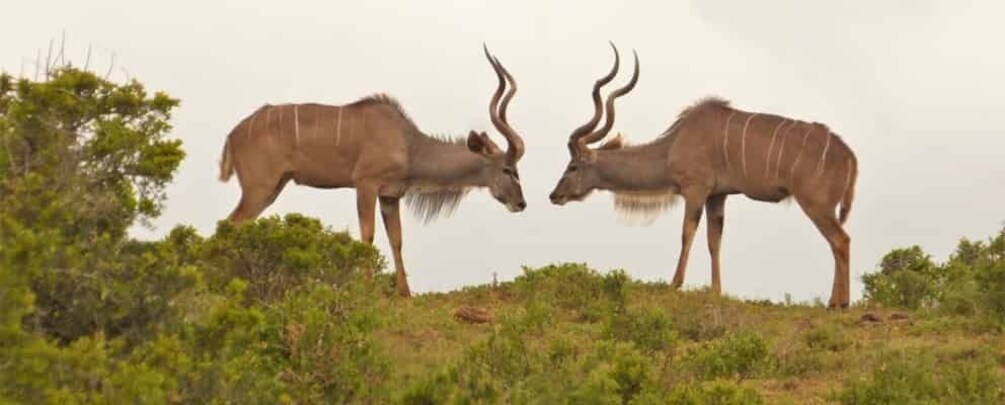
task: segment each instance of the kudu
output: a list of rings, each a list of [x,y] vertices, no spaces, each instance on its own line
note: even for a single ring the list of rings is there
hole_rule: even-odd
[[[402,237],[399,202],[402,197],[416,215],[428,222],[441,214],[451,214],[464,195],[472,188],[488,188],[493,197],[513,212],[523,211],[526,206],[517,170],[517,164],[524,152],[523,140],[507,121],[507,108],[518,87],[513,77],[484,46],[485,55],[495,72],[499,85],[490,100],[489,115],[492,123],[506,139],[508,146],[505,152],[483,132],[470,131],[466,139],[444,139],[427,135],[419,129],[396,100],[384,94],[376,94],[345,105],[302,104],[264,105],[239,122],[227,137],[220,164],[220,180],[226,182],[236,171],[242,192],[240,201],[229,217],[229,221],[240,222],[255,218],[271,204],[289,181],[315,188],[355,188],[361,240],[372,245],[375,231],[375,207],[379,199],[381,213],[394,258],[397,292],[403,296],[410,296],[402,255]],[[508,80],[509,90],[500,102]],[[372,277],[373,269],[366,269],[367,276]]]
[[[685,200],[682,243],[672,286],[678,288],[683,284],[690,248],[704,208],[707,215],[708,248],[711,256],[712,290],[721,294],[719,249],[723,230],[725,201],[729,194],[742,194],[756,201],[779,202],[792,196],[829,243],[835,260],[835,275],[829,306],[846,308],[850,303],[849,268],[850,237],[843,228],[851,208],[857,175],[857,160],[851,149],[824,124],[807,122],[774,114],[744,111],[731,107],[728,101],[712,97],[704,99],[683,110],[671,126],[654,140],[641,145],[625,145],[620,134],[593,150],[588,145],[604,139],[615,121],[614,100],[630,91],[638,81],[638,58],[636,53],[634,75],[627,85],[614,91],[606,101],[606,122],[600,130],[593,131],[601,116],[600,88],[614,78],[620,62],[614,43],[615,64],[610,73],[596,81],[592,94],[595,109],[593,119],[571,133],[568,143],[571,160],[550,197],[553,204],[562,205],[571,200],[583,200],[594,190],[607,190],[614,194],[615,207],[618,211],[653,217],[680,196]]]

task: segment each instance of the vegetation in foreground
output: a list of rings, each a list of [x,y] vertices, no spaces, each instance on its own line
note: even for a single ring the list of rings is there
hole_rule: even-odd
[[[527,270],[513,281],[403,300],[393,296],[393,278],[383,273],[369,284],[359,277],[360,268],[386,266],[377,250],[298,214],[266,218],[239,227],[221,222],[213,235],[203,237],[188,227],[178,227],[161,241],[143,242],[127,237],[130,225],[156,216],[163,207],[163,192],[184,156],[180,142],[163,139],[176,100],[159,93],[150,96],[139,83],[114,84],[87,72],[65,67],[38,83],[0,75],[0,383],[1,403],[623,403],[1002,403],[1005,397],[1005,228],[986,241],[963,240],[946,263],[936,263],[918,247],[895,250],[882,259],[877,271],[866,276],[866,301],[847,311],[829,311],[817,303],[746,302],[699,291],[676,292],[664,284],[633,281],[622,270],[600,273],[583,264],[567,263]]]

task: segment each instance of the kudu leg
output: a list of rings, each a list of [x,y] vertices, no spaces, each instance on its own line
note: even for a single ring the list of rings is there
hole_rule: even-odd
[[[396,276],[396,287],[399,295],[405,297],[410,297],[410,289],[407,282],[407,278],[402,257],[402,233],[400,215],[400,198],[394,197],[381,197],[379,198],[382,217],[387,235],[391,245],[395,268]]]
[[[850,237],[843,229],[834,212],[834,207],[803,207],[806,213],[830,245],[835,260],[835,273],[831,296],[829,302],[829,308],[847,308],[850,304]]]
[[[375,213],[378,187],[362,186],[357,186],[357,209],[360,231],[360,238],[362,242],[373,245],[375,229]],[[370,267],[364,269],[365,277],[369,280],[373,279],[374,269]]]
[[[705,204],[708,243],[708,247],[711,258],[711,278],[712,290],[717,294],[721,294],[720,259],[720,251],[721,241],[724,224],[724,211],[727,195],[717,195],[709,197]]]
[[[683,285],[690,249],[699,223],[701,219],[703,206],[708,195],[685,194],[685,215],[683,223],[682,238],[682,243],[677,266],[671,285],[674,288],[679,288]]]
[[[290,179],[287,175],[277,181],[274,185],[263,187],[242,187],[242,191],[241,198],[238,204],[228,217],[231,222],[239,223],[257,218],[265,209],[273,203]]]

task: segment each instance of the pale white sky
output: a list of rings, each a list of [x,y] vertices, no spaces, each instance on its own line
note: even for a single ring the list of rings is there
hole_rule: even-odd
[[[521,273],[521,265],[536,266],[563,261],[587,262],[601,271],[621,267],[637,279],[669,280],[680,248],[681,209],[671,209],[649,227],[627,226],[617,221],[609,194],[595,194],[587,202],[555,207],[546,198],[568,160],[565,144],[569,132],[590,117],[590,84],[611,67],[609,40],[615,41],[627,62],[632,48],[639,52],[642,73],[636,90],[619,100],[616,128],[634,142],[651,139],[668,126],[678,111],[705,94],[721,95],[743,109],[776,113],[829,124],[858,153],[860,168],[857,195],[848,228],[852,237],[853,300],[861,296],[860,274],[872,270],[887,250],[916,243],[943,260],[962,236],[983,239],[998,230],[1005,219],[1005,115],[1005,56],[997,39],[1004,37],[1005,3],[988,0],[829,2],[774,0],[755,2],[718,0],[656,2],[564,1],[269,1],[11,1],[0,32],[0,69],[14,73],[65,29],[69,56],[81,62],[89,44],[94,47],[92,66],[104,70],[115,52],[118,78],[131,74],[153,90],[164,90],[183,101],[175,116],[173,136],[183,140],[188,155],[169,191],[168,208],[154,230],[136,229],[139,238],[160,237],[176,224],[191,224],[206,236],[240,199],[237,182],[218,183],[217,163],[225,136],[240,119],[262,103],[300,102],[345,103],[379,90],[396,96],[426,133],[466,134],[469,129],[490,130],[486,103],[497,82],[480,49],[483,40],[514,75],[520,86],[508,118],[525,139],[527,152],[520,164],[529,209],[512,215],[483,191],[470,195],[453,216],[425,226],[406,213],[404,254],[413,292],[440,291],[490,281],[494,271],[505,281]],[[797,300],[829,297],[834,265],[826,242],[794,203],[770,204],[730,197],[722,252],[724,292],[742,297],[780,299],[788,292]],[[358,234],[353,190],[313,190],[291,184],[265,215],[298,212],[321,218],[326,225]],[[708,285],[710,276],[703,221],[692,252],[686,285]],[[385,256],[390,254],[381,224],[375,241]],[[630,61],[617,80],[622,84],[629,76]]]

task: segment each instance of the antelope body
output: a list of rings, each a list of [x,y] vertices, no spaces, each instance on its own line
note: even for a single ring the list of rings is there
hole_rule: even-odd
[[[410,207],[427,221],[441,214],[449,214],[470,189],[484,187],[512,212],[521,212],[526,206],[516,168],[524,150],[522,138],[510,127],[506,118],[506,109],[517,88],[511,75],[485,48],[485,54],[496,73],[499,85],[491,99],[489,111],[492,122],[507,140],[508,148],[504,152],[483,132],[470,131],[466,139],[445,139],[429,136],[419,129],[396,100],[383,94],[373,95],[345,105],[325,105],[316,103],[264,105],[239,122],[229,134],[223,149],[220,167],[220,180],[226,182],[236,171],[242,192],[240,201],[229,216],[229,221],[238,222],[254,219],[273,202],[289,181],[316,188],[355,188],[361,240],[372,245],[375,228],[375,208],[378,201],[395,262],[396,287],[400,295],[410,296],[401,252],[402,240],[399,201],[403,196]],[[510,88],[504,99],[499,102],[508,80]],[[368,276],[372,276],[372,269],[367,269]]]
[[[707,215],[708,248],[711,256],[713,292],[721,293],[719,250],[724,223],[724,209],[727,196],[739,193],[757,201],[775,202],[793,197],[830,245],[835,263],[835,274],[829,307],[846,307],[850,304],[849,275],[850,237],[843,228],[851,208],[857,175],[857,159],[851,149],[824,124],[799,120],[774,114],[745,111],[730,106],[729,102],[718,98],[706,98],[683,110],[672,125],[654,141],[639,145],[625,145],[620,134],[594,150],[587,146],[606,137],[614,121],[614,100],[632,90],[638,78],[638,60],[636,55],[634,76],[628,85],[613,92],[606,102],[607,121],[601,130],[591,132],[599,121],[601,110],[599,88],[612,80],[618,69],[617,48],[612,72],[596,82],[593,92],[595,111],[593,119],[572,133],[569,143],[571,161],[549,198],[554,204],[562,205],[568,201],[585,199],[593,190],[613,191],[616,209],[633,214],[654,215],[681,196],[685,203],[682,244],[672,285],[679,288],[683,283],[692,241],[703,212]]]

